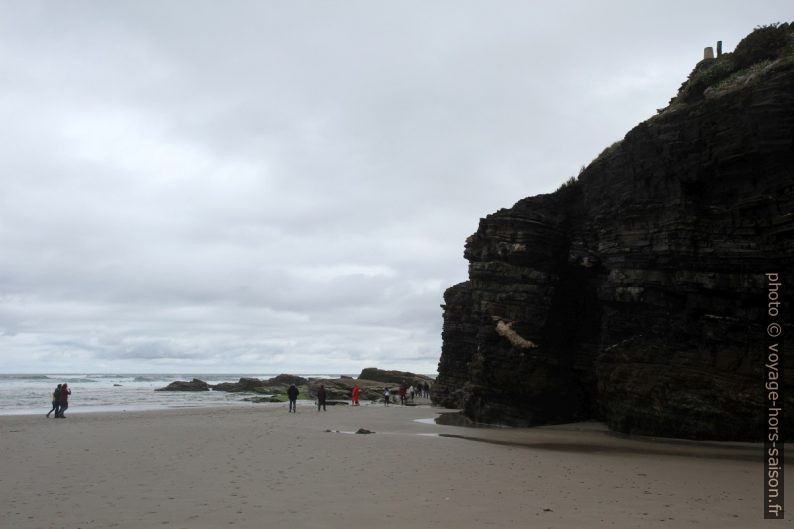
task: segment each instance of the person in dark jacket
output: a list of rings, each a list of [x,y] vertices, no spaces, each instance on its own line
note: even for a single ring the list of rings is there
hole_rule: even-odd
[[[287,391],[287,393],[289,400],[289,412],[296,412],[296,401],[299,394],[299,391],[295,384],[291,384]]]
[[[68,387],[66,383],[62,383],[61,390],[59,396],[59,409],[55,416],[57,418],[65,418],[64,413],[68,407],[68,398],[70,394],[71,396],[71,391]]]
[[[323,411],[327,411],[326,408],[326,391],[324,385],[320,385],[320,387],[317,393],[317,398],[318,412],[322,408]]]
[[[49,418],[50,414],[54,411],[57,418],[59,411],[60,397],[60,393],[62,385],[58,384],[56,388],[52,394],[52,409],[45,415]]]

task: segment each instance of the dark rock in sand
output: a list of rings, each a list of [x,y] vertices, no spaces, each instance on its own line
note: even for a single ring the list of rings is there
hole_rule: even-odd
[[[375,432],[362,428],[360,428],[354,433],[359,434],[374,434]]]
[[[156,391],[209,391],[210,387],[207,383],[201,380],[195,378],[191,381],[175,381],[163,388],[154,389]]]
[[[794,276],[794,63],[792,29],[782,28],[788,47],[761,50],[762,63],[747,54],[748,45],[698,66],[671,105],[629,132],[555,193],[526,198],[481,220],[477,232],[466,240],[464,256],[469,262],[469,280],[448,289],[444,296],[443,347],[432,399],[437,404],[461,409],[476,422],[529,425],[600,419],[619,432],[675,437],[758,441],[764,434],[764,368],[768,281],[765,273],[777,273],[783,283]],[[794,408],[794,362],[786,362],[786,407]],[[778,319],[786,336],[794,331],[790,309]],[[794,414],[787,414],[783,427],[788,438],[794,437]]]

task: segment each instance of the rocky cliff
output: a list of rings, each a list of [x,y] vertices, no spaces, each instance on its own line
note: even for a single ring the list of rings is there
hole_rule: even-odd
[[[443,348],[432,396],[436,404],[462,408],[467,416],[480,422],[531,425],[596,418],[620,432],[691,438],[757,440],[762,434],[766,272],[780,272],[785,285],[794,275],[794,29],[787,24],[756,29],[731,53],[700,62],[666,109],[633,129],[553,194],[530,197],[480,220],[478,231],[466,240],[464,256],[469,262],[469,280],[448,289],[444,297]],[[794,410],[792,360],[786,375],[788,411]],[[784,334],[794,331],[786,304]],[[790,419],[786,423],[789,439],[794,431]]]

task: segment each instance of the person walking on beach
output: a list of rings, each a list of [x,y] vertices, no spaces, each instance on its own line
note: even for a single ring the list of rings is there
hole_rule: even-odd
[[[317,397],[318,411],[319,413],[321,406],[323,411],[327,411],[326,408],[326,391],[324,385],[320,385],[320,387],[317,393]]]
[[[70,394],[71,396],[71,391],[68,387],[66,383],[63,383],[59,395],[59,409],[55,416],[57,418],[65,418],[64,414],[68,406],[68,398]]]
[[[399,392],[400,402],[401,406],[406,404],[406,388],[404,384],[401,384],[399,388]]]
[[[296,413],[296,401],[299,394],[299,391],[295,385],[296,384],[291,384],[287,391],[287,393],[289,400],[289,412]]]
[[[386,407],[387,406],[388,407],[390,399],[390,392],[388,388],[384,388],[384,393],[383,391],[384,398],[384,402]]]
[[[352,404],[353,406],[357,406],[359,405],[359,401],[360,389],[359,387],[356,383],[352,389]]]
[[[55,412],[55,417],[57,417],[59,413],[60,392],[62,385],[58,384],[52,394],[52,409],[45,415],[48,419],[51,413]]]

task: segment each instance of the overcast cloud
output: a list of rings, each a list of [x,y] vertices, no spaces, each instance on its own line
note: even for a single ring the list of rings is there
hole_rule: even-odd
[[[440,353],[442,291],[467,277],[462,245],[483,216],[533,194],[549,192],[670,99],[707,47],[722,39],[727,52],[755,26],[790,19],[790,1],[647,2],[405,1],[400,2],[37,1],[0,2],[0,372],[356,372],[367,365],[434,373]]]

